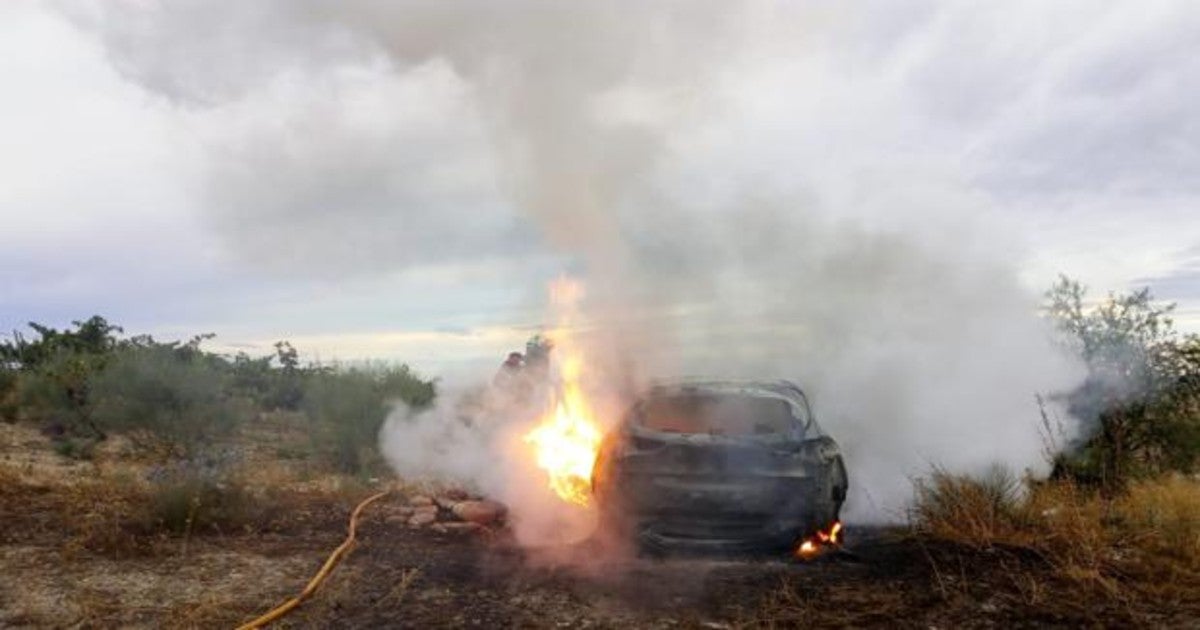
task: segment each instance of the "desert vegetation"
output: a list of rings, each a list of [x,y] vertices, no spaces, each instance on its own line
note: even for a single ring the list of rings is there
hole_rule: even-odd
[[[373,551],[348,561],[317,599],[289,621],[302,626],[384,623],[401,608],[416,623],[438,623],[453,608],[457,625],[562,622],[617,626],[684,623],[754,627],[891,625],[899,618],[920,625],[1179,625],[1200,617],[1200,340],[1174,331],[1169,308],[1144,290],[1091,302],[1082,286],[1066,277],[1048,292],[1045,312],[1063,334],[1064,349],[1084,357],[1089,375],[1076,391],[1040,393],[1049,479],[996,465],[983,475],[965,475],[937,468],[915,480],[908,523],[885,528],[849,528],[847,548],[810,563],[750,563],[698,570],[669,562],[636,569],[628,584],[656,583],[644,592],[611,592],[617,582],[562,574],[497,543],[494,538],[467,542],[409,525],[415,508],[406,501],[429,490],[390,474],[378,450],[379,427],[397,404],[416,411],[434,403],[438,384],[397,363],[304,364],[291,344],[280,341],[269,356],[221,355],[207,350],[208,334],[177,342],[129,334],[97,315],[60,330],[34,323],[0,342],[0,506],[4,573],[25,576],[0,588],[3,625],[208,626],[242,623],[298,589],[344,532],[346,514],[360,499],[384,487],[401,490],[367,511],[361,534]],[[1065,413],[1085,421],[1082,431],[1071,431]],[[630,604],[614,608],[578,593]]]
[[[218,458],[236,433],[252,432],[270,419],[294,426],[313,437],[302,454],[318,458],[341,472],[361,475],[380,471],[376,447],[378,431],[391,407],[399,403],[415,410],[431,405],[436,393],[435,382],[421,378],[404,364],[301,365],[296,350],[286,341],[277,342],[275,354],[253,358],[242,352],[229,358],[201,348],[212,335],[199,335],[186,342],[162,342],[145,335],[123,337],[121,328],[96,315],[62,331],[31,322],[32,336],[16,330],[9,341],[0,343],[0,408],[6,421],[37,425],[53,439],[56,450],[69,457],[88,458],[96,445],[116,433],[140,456],[164,463]]]
[[[168,606],[154,603],[164,596],[157,585],[127,586],[102,596],[78,587],[61,593],[31,576],[48,571],[103,572],[102,583],[140,562],[161,563],[164,572],[181,560],[220,574],[223,554],[249,554],[250,570],[274,570],[279,561],[253,562],[255,548],[282,535],[302,540],[316,530],[338,531],[349,507],[371,491],[394,483],[378,452],[378,432],[388,413],[398,405],[417,410],[432,403],[437,385],[398,363],[302,365],[293,346],[280,341],[271,356],[220,355],[202,347],[212,336],[203,334],[184,342],[163,342],[144,335],[125,336],[119,327],[96,315],[62,330],[34,323],[0,342],[0,501],[6,574],[29,578],[0,590],[0,624],[41,626],[77,623],[105,626],[150,625],[234,625],[295,586],[285,578],[269,597],[257,594],[264,584],[229,583],[247,589],[217,604],[184,586],[183,599]],[[297,566],[296,581],[312,567]],[[66,598],[65,609],[53,601]]]
[[[123,337],[121,328],[96,315],[63,331],[31,323],[32,336],[17,332],[0,346],[0,367],[4,422],[38,432],[44,445],[65,462],[87,463],[87,474],[46,499],[67,523],[84,528],[71,543],[101,550],[143,548],[156,537],[228,531],[249,527],[270,527],[287,480],[321,480],[338,487],[357,488],[387,473],[377,450],[379,428],[395,404],[418,409],[433,403],[436,383],[418,376],[406,366],[381,363],[357,365],[301,365],[291,344],[279,341],[273,356],[220,356],[201,347],[212,336],[200,335],[186,342],[160,342],[148,336]],[[9,466],[6,481],[10,494],[29,482],[29,471]],[[91,519],[72,523],[71,513],[85,514]],[[14,506],[9,515],[27,511]]]

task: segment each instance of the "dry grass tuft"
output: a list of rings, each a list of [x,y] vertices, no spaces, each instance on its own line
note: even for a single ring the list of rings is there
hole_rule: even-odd
[[[1036,537],[1023,504],[1023,487],[1021,480],[1003,468],[997,468],[978,478],[951,474],[941,469],[935,469],[927,479],[918,479],[915,483],[916,496],[911,517],[914,523],[922,532],[937,538],[951,541],[977,549],[987,549],[999,544],[1026,545]]]
[[[110,555],[136,555],[150,550],[156,541],[150,532],[145,514],[145,489],[123,475],[98,475],[65,481],[57,478],[47,481],[40,481],[12,468],[0,466],[0,513],[6,514],[3,541],[21,543],[53,540],[68,559],[84,551],[106,553]]]
[[[363,481],[339,475],[306,480],[264,467],[255,468],[253,475],[237,470],[215,477],[181,474],[148,481],[144,470],[134,471],[125,466],[91,466],[77,474],[42,474],[41,468],[29,469],[0,462],[0,512],[5,515],[0,542],[54,544],[68,560],[89,552],[112,558],[186,552],[190,541],[207,536],[225,536],[242,533],[293,531],[340,515],[369,489]]]
[[[933,542],[949,542],[973,551],[1010,551],[1017,556],[1037,558],[1040,562],[1009,571],[1013,583],[1032,593],[1058,592],[1060,598],[1108,602],[1127,612],[1157,603],[1179,609],[1200,607],[1200,495],[1200,482],[1179,475],[1139,481],[1114,500],[1066,481],[1014,485],[1009,477],[966,477],[937,472],[919,483],[911,521],[918,539]]]
[[[412,585],[420,575],[420,569],[415,567],[402,570],[400,577],[384,596],[379,599],[375,604],[376,608],[384,607],[382,608],[398,609],[406,596]]]
[[[917,532],[930,538],[954,542],[977,550],[1001,546],[1035,549],[1047,557],[1077,565],[1096,566],[1115,549],[1130,549],[1196,564],[1200,559],[1200,481],[1177,475],[1145,480],[1132,484],[1126,493],[1111,501],[1067,481],[1034,483],[1027,491],[1010,477],[997,476],[974,478],[937,472],[919,483],[911,520]]]
[[[1177,475],[1161,479],[1136,483],[1131,486],[1127,494],[1119,498],[1115,507],[1126,539],[1131,545],[1154,554],[1178,560],[1193,570],[1200,570],[1200,482]]]
[[[111,556],[141,555],[155,552],[161,540],[155,533],[146,510],[147,499],[144,488],[133,481],[120,476],[104,476],[56,489],[60,518],[70,533],[63,548],[68,557],[86,551]]]

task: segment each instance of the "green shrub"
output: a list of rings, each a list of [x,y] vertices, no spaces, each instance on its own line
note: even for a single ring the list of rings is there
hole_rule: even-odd
[[[269,389],[264,400],[265,405],[270,409],[298,410],[304,394],[304,384],[305,370],[300,367],[298,353],[288,341],[280,341],[275,343],[276,353],[275,358],[278,362],[280,367],[271,371],[271,378],[269,382]]]
[[[296,410],[300,408],[304,392],[304,382],[307,370],[299,365],[298,353],[286,340],[275,343],[276,355],[254,358],[242,352],[235,355],[230,366],[233,378],[232,386],[241,393],[250,397],[264,410]],[[273,360],[279,363],[278,368],[272,365]]]
[[[393,404],[402,403],[416,409],[430,405],[436,396],[435,382],[421,379],[408,366],[378,363],[347,367],[302,366],[296,349],[284,340],[276,343],[273,355],[254,357],[241,352],[230,359],[199,348],[211,335],[199,335],[186,342],[159,342],[146,335],[120,337],[121,329],[96,316],[62,331],[31,322],[37,337],[28,339],[15,331],[10,342],[0,341],[0,417],[28,419],[46,424],[65,439],[54,447],[66,457],[87,457],[91,441],[105,439],[107,430],[123,433],[137,449],[168,459],[190,458],[223,439],[242,420],[273,410],[303,410],[311,425],[309,433],[316,451],[326,456],[339,471],[365,473],[378,462],[377,434]]]
[[[335,468],[340,471],[354,474],[366,472],[379,463],[378,434],[391,408],[398,402],[413,407],[422,407],[431,404],[436,394],[435,383],[421,379],[406,365],[369,364],[364,366],[340,367],[313,372],[307,380],[304,395],[304,410],[315,427],[313,434],[316,448],[328,455]]]
[[[96,421],[94,400],[92,393],[95,376],[101,370],[106,357],[67,349],[60,349],[41,358],[37,366],[19,373],[15,390],[15,397],[24,419],[56,426],[67,434],[103,439],[106,435]]]
[[[95,415],[104,426],[124,433],[137,448],[166,457],[191,457],[230,433],[242,413],[231,395],[229,374],[204,355],[165,345],[126,347],[116,353],[105,370],[96,377],[93,394],[96,406]]]
[[[65,351],[70,354],[89,355],[99,357],[106,355],[120,343],[116,334],[123,331],[119,326],[111,325],[101,316],[95,315],[85,321],[73,321],[74,330],[66,329],[60,331],[51,327],[32,322],[28,325],[38,336],[34,339],[28,339],[19,331],[13,331],[10,341],[0,342],[0,366],[26,370],[33,370]]]
[[[70,459],[81,460],[91,460],[94,458],[97,441],[93,439],[81,438],[77,438],[69,436],[64,436],[54,442],[54,449],[57,454]]]
[[[369,368],[377,380],[384,396],[391,402],[399,401],[411,408],[417,409],[427,407],[432,404],[436,396],[436,383],[431,380],[423,380],[408,366],[404,364],[398,365],[374,365]]]
[[[270,388],[272,378],[270,362],[270,357],[254,358],[243,352],[239,352],[233,357],[230,369],[232,377],[230,385],[239,392],[259,402],[263,399]]]
[[[0,421],[13,423],[18,419],[19,407],[17,388],[20,374],[14,369],[0,366]]]
[[[1071,414],[1084,420],[1090,430],[1083,440],[1055,458],[1056,475],[1103,488],[1111,496],[1132,478],[1154,476],[1169,471],[1192,472],[1200,465],[1200,337],[1176,333],[1171,316],[1174,304],[1156,304],[1148,288],[1126,294],[1112,294],[1095,306],[1088,305],[1084,286],[1064,276],[1047,294],[1045,310],[1087,365],[1088,377],[1077,390],[1058,394],[1054,397],[1066,403]]]
[[[384,398],[371,374],[357,369],[315,375],[309,380],[304,399],[304,409],[317,428],[313,434],[318,449],[328,454],[335,467],[342,472],[357,473],[362,471],[371,458],[379,430],[388,412]]]
[[[108,356],[119,342],[116,333],[122,332],[120,327],[109,324],[103,317],[94,316],[86,320],[73,322],[74,329],[59,330],[33,322],[28,324],[37,336],[29,339],[19,331],[12,332],[11,340],[0,342],[0,393],[0,415],[10,420],[21,417],[56,425],[66,432],[103,439],[104,434],[91,417],[90,383],[92,378],[103,366]]]
[[[243,526],[251,521],[254,503],[248,492],[238,483],[228,476],[189,472],[176,472],[152,483],[149,496],[149,512],[154,526],[175,533],[200,533],[209,531],[226,532]]]

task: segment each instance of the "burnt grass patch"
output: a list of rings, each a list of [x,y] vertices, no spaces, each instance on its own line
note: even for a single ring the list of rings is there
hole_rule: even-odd
[[[839,627],[1189,627],[1200,621],[1200,584],[1192,573],[1169,576],[1139,572],[1132,561],[1109,582],[1066,574],[1041,554],[1021,546],[994,545],[985,549],[916,534],[906,528],[848,528],[845,548],[803,563],[786,557],[616,557],[604,555],[589,543],[558,549],[523,549],[500,533],[481,536],[412,529],[388,517],[403,498],[397,493],[368,508],[360,525],[358,545],[316,594],[279,623],[279,627],[589,627],[706,628]],[[26,532],[4,537],[3,550],[42,548],[44,553],[20,556],[21,580],[36,583],[44,571],[57,584],[88,583],[90,590],[65,595],[81,611],[56,620],[92,627],[227,627],[249,620],[298,592],[345,533],[346,517],[354,498],[315,497],[281,506],[284,526],[263,525],[230,532],[197,532],[186,551],[179,536],[166,537],[136,554],[106,548],[69,550],[67,524],[79,503],[60,503],[52,493],[28,485],[7,487],[4,520]],[[130,572],[177,581],[165,598],[156,590],[142,602],[116,595]],[[32,614],[7,619],[15,626],[44,627],[54,620]],[[141,529],[119,529],[132,538],[142,539]],[[4,605],[23,606],[10,591]],[[193,574],[171,576],[186,566]]]
[[[920,538],[903,529],[851,528],[849,546],[804,563],[781,557],[681,557],[605,559],[584,545],[568,550],[521,550],[505,540],[455,537],[401,528],[378,521],[363,521],[360,544],[330,586],[288,619],[294,627],[756,627],[979,627],[1116,626],[1178,627],[1200,621],[1199,590],[1156,593],[1134,587],[1114,593],[1087,581],[1067,579],[1040,555],[1020,548],[980,550],[949,542]]]
[[[1111,537],[1100,537],[1091,499],[1076,492],[1041,493],[1032,515],[1053,514],[1053,520],[1027,518],[1018,511],[1012,526],[965,529],[959,510],[925,528],[847,527],[844,548],[803,563],[784,556],[708,556],[628,557],[604,553],[591,543],[560,548],[522,549],[502,531],[467,533],[409,527],[400,516],[410,489],[401,488],[364,511],[356,546],[316,594],[278,624],[278,628],[421,627],[771,628],[776,627],[1196,627],[1200,622],[1200,575],[1186,554],[1188,501],[1193,488],[1182,481],[1155,485],[1132,495],[1126,513],[1162,521],[1116,523]],[[0,465],[0,627],[235,627],[297,594],[345,536],[349,511],[379,487],[325,475],[288,472],[277,461],[255,462],[255,476],[243,480],[251,498],[235,523],[177,532],[155,521],[150,486],[137,467],[127,474],[120,462],[63,462],[46,450],[22,449]]]

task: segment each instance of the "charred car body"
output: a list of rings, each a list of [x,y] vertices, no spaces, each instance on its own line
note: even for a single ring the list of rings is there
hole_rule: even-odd
[[[673,550],[755,551],[786,548],[836,521],[847,490],[847,476],[838,445],[819,428],[804,393],[791,382],[712,382],[669,383],[652,388],[637,400],[617,427],[604,438],[593,472],[593,492],[606,530],[628,536],[646,550]]]

